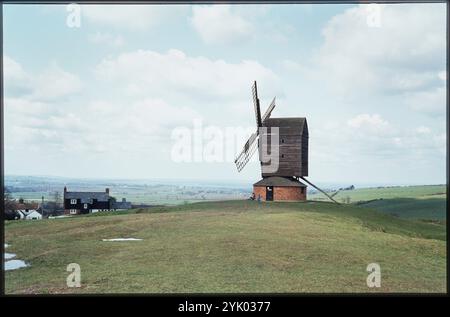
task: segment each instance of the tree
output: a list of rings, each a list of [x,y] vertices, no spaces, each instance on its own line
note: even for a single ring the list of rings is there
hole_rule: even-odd
[[[53,203],[53,207],[52,205],[53,212],[56,212],[61,205],[61,196],[59,192],[58,191],[54,191],[56,192],[53,192],[52,197]]]
[[[4,204],[5,210],[14,210],[15,208],[15,202],[12,197],[8,190],[5,187],[4,196]]]
[[[115,197],[111,196],[110,197],[109,204],[109,208],[112,209],[116,210],[115,209],[114,207],[117,201],[117,199]]]

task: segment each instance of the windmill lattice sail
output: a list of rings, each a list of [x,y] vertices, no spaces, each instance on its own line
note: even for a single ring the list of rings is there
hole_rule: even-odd
[[[270,116],[272,112],[275,107],[275,103],[276,97],[274,97],[271,103],[268,108],[264,114],[262,118],[262,122],[263,122],[270,117]]]
[[[255,133],[253,133],[245,144],[244,148],[238,156],[235,161],[236,166],[239,172],[244,168],[258,148],[258,135]]]
[[[257,128],[262,126],[261,114],[260,109],[260,104],[259,99],[257,93],[257,86],[256,81],[255,81],[252,87],[252,91],[254,106],[255,113],[256,119]]]
[[[236,166],[239,172],[243,169],[250,160],[258,148],[259,146],[259,128],[264,125],[265,120],[269,119],[272,112],[275,107],[275,97],[262,117],[261,118],[260,103],[257,91],[257,85],[255,80],[252,86],[252,92],[254,108],[256,120],[256,132],[252,134],[245,144],[244,147],[235,160]]]

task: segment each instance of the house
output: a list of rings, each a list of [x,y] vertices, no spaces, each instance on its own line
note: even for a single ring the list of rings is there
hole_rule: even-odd
[[[36,210],[32,209],[28,209],[26,210],[17,210],[18,213],[20,217],[20,219],[25,220],[40,220],[42,219],[42,215]]]
[[[39,211],[39,204],[32,202],[19,202],[13,201],[5,212],[5,220],[25,220],[42,219],[42,215]]]
[[[19,203],[15,205],[16,210],[16,212],[21,220],[38,220],[42,219],[42,214],[38,212],[39,206],[37,203]]]
[[[106,211],[120,209],[127,209],[131,208],[131,203],[126,202],[123,198],[121,203],[116,203],[115,198],[110,196],[109,188],[106,188],[104,192],[75,192],[67,191],[67,187],[64,187],[64,194],[63,199],[64,209],[64,213],[73,215],[80,214],[86,214],[99,211]]]

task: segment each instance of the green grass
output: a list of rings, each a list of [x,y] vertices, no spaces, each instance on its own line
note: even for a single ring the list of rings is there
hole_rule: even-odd
[[[284,203],[260,203],[249,201],[223,201],[133,210],[128,212],[93,215],[31,222],[19,221],[5,223],[6,243],[10,244],[8,252],[16,253],[18,258],[30,263],[30,267],[4,273],[6,293],[104,293],[267,292],[446,292],[446,244],[445,225],[397,218],[353,205],[338,205],[322,202]],[[367,265],[373,262],[380,263],[382,272],[382,288],[372,290],[366,286]],[[73,262],[81,265],[82,288],[67,288],[65,284],[67,274],[66,265]],[[103,238],[131,237],[144,239],[136,242],[102,242]]]
[[[402,186],[378,188],[364,188],[340,192],[333,197],[339,202],[346,202],[347,197],[351,203],[370,208],[399,217],[420,220],[446,221],[446,185],[423,185],[421,186]],[[329,200],[322,193],[308,194],[308,199],[322,201]]]
[[[360,204],[360,206],[375,209],[378,211],[384,212],[398,217],[416,219],[446,221],[446,199],[442,198],[423,199],[405,198],[393,198],[391,199],[382,199],[374,200]]]

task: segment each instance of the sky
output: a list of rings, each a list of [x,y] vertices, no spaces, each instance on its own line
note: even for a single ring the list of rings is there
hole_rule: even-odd
[[[82,5],[79,9],[62,5],[18,5],[4,4],[3,8],[5,171],[6,175],[43,175],[87,178],[192,179],[255,182],[261,178],[259,163],[255,158],[238,174],[233,160],[256,127],[250,86],[256,79],[263,113],[275,95],[277,105],[271,117],[307,117],[309,131],[309,179],[317,182],[397,184],[433,184],[446,182],[446,27],[445,4],[408,4],[364,5],[335,4],[231,5]]]

